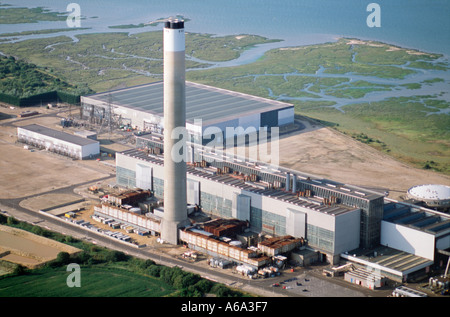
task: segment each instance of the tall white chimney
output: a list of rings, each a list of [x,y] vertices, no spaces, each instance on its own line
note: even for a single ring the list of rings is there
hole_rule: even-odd
[[[186,153],[179,153],[179,149],[186,150],[186,139],[177,133],[181,129],[185,130],[186,115],[185,96],[185,43],[184,20],[167,20],[163,31],[164,49],[164,214],[161,226],[161,239],[172,244],[178,244],[178,229],[188,223],[187,213],[186,174]]]

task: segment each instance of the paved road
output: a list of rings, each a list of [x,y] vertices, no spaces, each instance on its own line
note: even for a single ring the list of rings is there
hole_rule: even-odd
[[[99,233],[89,230],[83,227],[74,225],[65,221],[56,219],[52,216],[47,215],[28,210],[18,205],[18,198],[12,202],[1,200],[2,211],[6,211],[8,215],[10,215],[18,219],[31,222],[37,224],[42,227],[65,234],[116,250],[123,252],[130,255],[146,259],[150,259],[159,264],[167,266],[179,266],[188,271],[194,272],[204,277],[227,285],[231,285],[262,295],[266,295],[265,289],[255,289],[249,284],[242,282],[252,282],[237,275],[231,275],[217,270],[205,269],[206,265],[199,266],[198,264],[187,262],[165,254],[157,249],[148,246],[143,248],[139,248],[123,243]]]
[[[365,294],[364,290],[337,283],[333,283],[324,278],[320,277],[320,269],[299,269],[295,272],[286,271],[279,276],[271,278],[251,280],[236,274],[232,274],[230,269],[224,270],[210,267],[205,263],[194,263],[179,259],[164,253],[157,249],[150,246],[139,248],[119,242],[104,235],[64,221],[56,219],[52,216],[34,212],[17,205],[17,200],[11,203],[2,200],[2,209],[6,209],[9,214],[19,219],[26,220],[36,223],[43,227],[110,248],[121,251],[133,256],[152,260],[159,264],[170,266],[179,266],[188,271],[198,274],[203,277],[256,294],[267,297],[350,297],[373,296]],[[275,283],[280,283],[280,287],[271,287]]]

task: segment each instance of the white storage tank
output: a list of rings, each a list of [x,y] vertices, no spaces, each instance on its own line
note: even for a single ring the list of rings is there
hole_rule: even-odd
[[[428,184],[426,185],[420,185],[414,186],[409,189],[407,193],[409,198],[425,202],[430,208],[446,209],[450,208],[450,186],[446,185],[432,184]]]

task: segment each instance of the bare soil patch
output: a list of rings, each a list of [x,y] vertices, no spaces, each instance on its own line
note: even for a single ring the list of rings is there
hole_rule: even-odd
[[[418,169],[404,164],[385,154],[329,128],[311,129],[306,122],[306,129],[289,135],[280,139],[279,145],[280,157],[280,165],[289,168],[340,182],[376,190],[382,193],[386,190],[390,192],[389,197],[395,199],[401,199],[409,188],[418,184],[450,184],[450,177],[431,171]]]
[[[66,252],[70,254],[74,254],[80,252],[81,250],[59,242],[36,235],[20,229],[0,225],[0,248],[3,252],[2,253],[1,259],[23,265],[32,268],[43,264],[56,258],[59,252]]]

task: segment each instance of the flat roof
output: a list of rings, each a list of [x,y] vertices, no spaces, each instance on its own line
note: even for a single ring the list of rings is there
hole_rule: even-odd
[[[363,249],[358,249],[346,252],[346,253],[340,255],[345,259],[372,267],[381,269],[383,271],[396,275],[406,275],[416,271],[432,264],[434,261],[399,250],[384,246],[380,246],[371,250]]]
[[[36,124],[32,124],[24,126],[19,126],[18,128],[41,134],[45,136],[64,141],[74,144],[82,146],[93,144],[100,142],[90,139],[81,137],[71,134],[56,130],[52,129]]]
[[[193,124],[195,119],[201,119],[204,125],[210,125],[218,122],[222,122],[258,113],[284,109],[293,108],[292,104],[250,95],[186,81],[186,121]],[[163,81],[151,83],[127,88],[104,92],[82,97],[82,101],[87,103],[91,100],[104,103],[106,105],[110,103],[115,106],[128,108],[149,113],[163,117]]]
[[[244,159],[240,161],[230,157],[224,160],[230,168],[236,165],[245,169],[247,174],[258,174],[256,175],[268,174],[284,179],[286,178],[286,172],[296,176],[297,180],[305,184],[328,189],[326,190],[334,192],[337,194],[342,194],[348,197],[352,197],[369,201],[377,199],[384,198],[384,195],[362,188],[333,181],[295,170],[279,166],[274,167],[262,162],[246,162]],[[163,145],[162,135],[154,132],[144,134],[136,135],[136,139],[144,139],[150,142],[152,146],[156,146],[162,149]],[[221,158],[216,156],[212,156],[202,151],[206,158],[208,155],[211,160],[220,160]],[[198,148],[198,145],[188,142],[188,144]],[[275,193],[270,195],[277,195]]]
[[[432,234],[440,234],[450,232],[450,216],[442,213],[435,212],[431,210],[426,210],[417,206],[411,206],[411,205],[399,202],[388,202],[384,206],[383,220],[396,224],[406,226],[425,232]]]
[[[342,204],[329,205],[323,204],[313,198],[299,197],[295,194],[282,189],[264,188],[259,188],[237,177],[234,177],[231,173],[227,174],[222,174],[210,173],[207,168],[195,167],[188,164],[187,167],[187,173],[189,174],[219,182],[231,186],[277,200],[289,203],[293,205],[310,209],[315,211],[333,216],[338,216],[345,213],[351,212],[360,208],[347,206]],[[161,155],[148,154],[141,150],[135,149],[130,149],[118,153],[123,155],[139,159],[158,165],[163,166],[164,162],[163,156]]]

